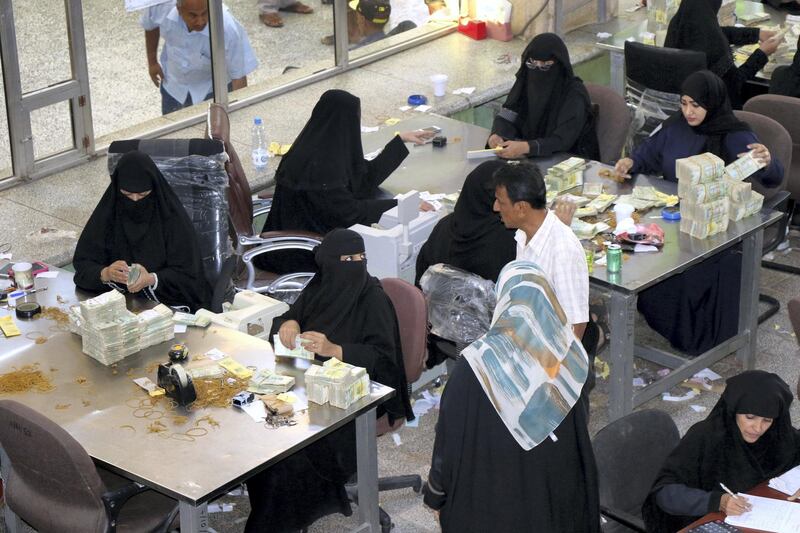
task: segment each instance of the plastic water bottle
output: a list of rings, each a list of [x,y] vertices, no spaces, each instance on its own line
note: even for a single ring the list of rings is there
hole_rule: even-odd
[[[252,129],[252,158],[253,166],[256,172],[256,177],[264,177],[269,161],[268,143],[265,131],[260,117],[255,117]]]

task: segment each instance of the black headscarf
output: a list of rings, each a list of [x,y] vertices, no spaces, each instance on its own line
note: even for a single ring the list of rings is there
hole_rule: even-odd
[[[365,180],[366,168],[361,142],[360,121],[360,99],[346,91],[338,90],[328,90],[320,98],[313,110],[310,118],[288,152],[283,158],[276,172],[276,182],[280,185],[296,190],[321,190],[337,188],[349,188],[357,197],[366,186]]]
[[[515,258],[516,250],[514,231],[507,229],[493,209],[494,198],[493,175],[496,170],[506,164],[502,161],[487,161],[475,168],[466,178],[453,212],[438,223],[431,236],[421,250],[417,263],[417,282],[429,265],[440,263],[445,263],[471,272],[494,282],[503,266]]]
[[[561,108],[569,92],[579,85],[588,112],[587,116],[591,115],[591,105],[589,96],[580,79],[574,76],[568,51],[562,39],[554,33],[542,33],[533,38],[523,52],[520,67],[516,74],[516,80],[503,106],[523,116],[522,137],[526,139],[535,139],[545,137],[555,128]],[[549,70],[529,69],[525,63],[530,59],[543,61],[552,60],[556,61]]]
[[[769,93],[789,96],[797,98],[800,97],[800,36],[798,39],[798,49],[793,58],[792,64],[788,66],[783,66],[776,68],[772,75],[770,85]]]
[[[712,492],[712,505],[718,506],[722,490],[719,483],[723,483],[735,492],[746,492],[758,484],[790,469],[800,461],[800,436],[792,426],[789,410],[793,397],[789,387],[778,375],[759,370],[747,371],[728,379],[725,391],[707,418],[691,427],[679,444],[665,462],[644,507],[644,515],[649,531],[676,531],[698,518],[667,515],[655,502],[655,493],[664,485],[677,484]],[[750,414],[774,419],[772,425],[755,443],[749,444],[744,440],[736,422],[736,414]]]
[[[141,264],[150,272],[156,272],[159,276],[158,296],[168,305],[188,306],[193,310],[208,304],[208,286],[205,278],[194,228],[182,204],[150,157],[140,151],[131,151],[121,157],[113,174],[109,185],[86,225],[77,244],[74,259],[76,271],[75,281],[78,286],[91,290],[103,289],[99,284],[99,270],[117,260]],[[135,202],[122,194],[122,190],[133,193],[150,192],[145,198]]]
[[[351,314],[368,284],[373,280],[368,274],[365,261],[340,261],[341,256],[365,253],[364,239],[356,232],[346,229],[334,229],[325,236],[321,244],[316,248],[314,257],[319,270],[306,289],[313,296],[309,299],[304,313],[307,317],[303,325],[303,329],[324,332],[335,332],[345,318]]]
[[[724,137],[729,133],[739,131],[751,131],[750,127],[734,115],[725,83],[717,75],[710,71],[704,70],[690,74],[683,83],[681,87],[681,95],[689,96],[702,107],[706,110],[707,114],[702,123],[690,128],[698,134],[708,136],[704,150],[725,159],[723,152]],[[689,125],[680,110],[665,121],[665,126],[681,121]]]
[[[717,18],[717,14],[721,6],[722,0],[684,0],[669,23],[664,45],[665,47],[699,51],[706,53],[708,69],[722,78],[731,68],[735,68],[728,40],[721,29]]]

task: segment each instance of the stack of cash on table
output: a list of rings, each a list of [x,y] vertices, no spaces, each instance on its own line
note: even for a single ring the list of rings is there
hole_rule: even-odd
[[[124,296],[117,291],[111,291],[82,302],[70,310],[70,323],[72,331],[81,335],[83,352],[106,365],[110,365],[146,347],[172,339],[174,335],[174,327],[172,321],[172,311],[167,307],[160,304],[154,308],[137,315],[127,310]]]
[[[703,239],[720,232],[726,231],[730,220],[736,221],[759,212],[763,203],[763,196],[752,190],[750,183],[742,181],[762,167],[749,153],[735,161],[726,167],[722,159],[711,153],[705,153],[676,161],[676,174],[678,178],[678,195],[681,199],[681,217],[680,230],[696,238]]]
[[[545,177],[546,190],[560,192],[583,184],[583,170],[585,167],[585,160],[577,157],[572,157],[548,169],[547,173]]]
[[[286,392],[294,386],[295,382],[294,377],[281,375],[274,372],[268,369],[263,369],[250,378],[247,391],[257,394],[281,393]]]
[[[332,357],[322,365],[311,366],[305,373],[306,389],[308,400],[322,405],[328,403],[335,407],[345,409],[369,392],[369,377],[364,368],[355,367]]]

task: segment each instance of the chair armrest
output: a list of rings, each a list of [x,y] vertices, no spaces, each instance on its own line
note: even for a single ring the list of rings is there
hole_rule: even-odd
[[[601,505],[600,507],[601,515],[604,516],[633,530],[642,533],[648,533],[642,519],[624,511],[617,509],[611,508]]]
[[[268,214],[271,208],[272,200],[271,198],[267,199],[253,198],[252,202],[253,208],[253,216],[254,218],[261,215]]]
[[[241,246],[258,245],[243,254],[242,259],[247,269],[247,288],[255,291],[255,268],[252,262],[253,258],[264,253],[282,250],[298,250],[311,251],[322,242],[322,236],[311,232],[299,231],[275,231],[262,233],[259,237],[240,237]],[[297,273],[282,276],[270,284],[266,290],[273,290],[279,283],[283,283],[295,277],[306,276],[310,278],[314,274],[308,273]]]
[[[143,492],[150,490],[147,486],[136,482],[132,482],[115,490],[106,492],[101,496],[109,521],[110,526],[109,533],[114,533],[116,530],[116,523],[121,509],[127,501],[132,497]]]
[[[785,190],[778,192],[770,198],[765,200],[763,204],[763,208],[778,209],[783,206],[781,205],[789,199],[790,195],[788,191]]]

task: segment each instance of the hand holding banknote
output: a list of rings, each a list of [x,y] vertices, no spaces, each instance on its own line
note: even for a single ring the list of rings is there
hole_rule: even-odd
[[[771,156],[769,151],[765,145],[758,143],[753,143],[748,145],[747,144],[747,148],[752,151],[752,157],[757,160],[765,167],[769,165],[771,161]],[[747,153],[737,154],[737,157],[743,157]]]

